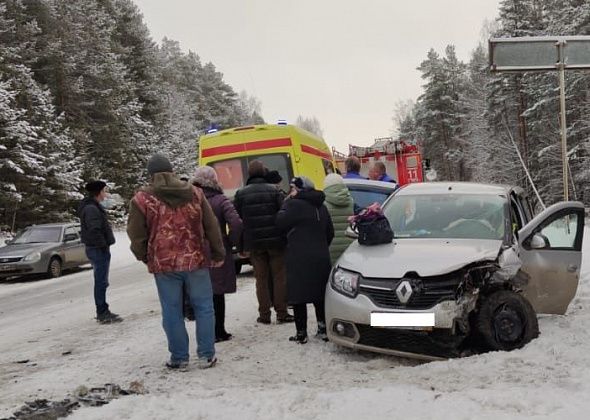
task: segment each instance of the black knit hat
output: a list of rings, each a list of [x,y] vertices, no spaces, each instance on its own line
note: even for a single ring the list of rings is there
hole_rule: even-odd
[[[98,195],[107,185],[104,181],[98,180],[93,180],[88,182],[85,186],[86,191],[92,194],[93,195]]]
[[[172,166],[168,158],[161,154],[155,153],[149,160],[147,166],[147,170],[149,175],[154,175],[155,173],[166,172],[173,172]]]

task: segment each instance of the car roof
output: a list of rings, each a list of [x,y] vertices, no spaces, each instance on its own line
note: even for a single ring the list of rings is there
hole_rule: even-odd
[[[64,222],[62,223],[55,223],[39,224],[35,224],[27,226],[29,227],[38,227],[42,228],[49,227],[64,227],[79,226],[79,223],[69,222]]]
[[[489,184],[465,182],[425,182],[421,183],[414,183],[403,186],[395,195],[411,195],[434,194],[475,194],[479,195],[483,194],[496,195],[509,195],[511,191],[520,192],[521,188],[513,186],[497,184]]]
[[[352,178],[344,178],[344,184],[348,186],[371,187],[376,187],[380,189],[385,189],[393,191],[398,187],[396,183],[380,181]]]

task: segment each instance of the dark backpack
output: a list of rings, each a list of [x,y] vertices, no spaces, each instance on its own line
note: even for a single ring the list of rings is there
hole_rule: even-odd
[[[394,235],[388,220],[383,214],[380,207],[376,202],[374,204],[363,210],[357,215],[350,218],[351,226],[352,230],[358,235],[358,242],[362,245],[375,245],[388,243],[392,242]]]

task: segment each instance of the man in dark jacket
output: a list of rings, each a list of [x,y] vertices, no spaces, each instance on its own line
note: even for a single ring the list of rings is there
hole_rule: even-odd
[[[264,324],[271,324],[271,307],[274,303],[278,323],[293,322],[294,318],[287,312],[286,293],[286,282],[284,258],[286,239],[275,225],[276,216],[281,207],[284,197],[280,190],[268,182],[266,178],[268,173],[262,162],[255,160],[250,163],[248,170],[249,179],[246,186],[236,192],[234,205],[243,221],[243,237],[242,250],[250,253],[250,259],[253,266],[256,280],[256,290],[259,307],[259,315],[257,322]],[[271,300],[271,289],[273,296]]]
[[[98,180],[89,182],[84,187],[90,195],[81,201],[78,209],[81,225],[81,239],[86,247],[86,254],[91,262],[94,273],[94,296],[96,307],[97,321],[102,324],[108,324],[122,321],[121,317],[111,312],[106,301],[106,291],[109,285],[108,278],[111,256],[109,247],[115,243],[115,239],[105,211],[100,204],[107,196],[106,182]]]

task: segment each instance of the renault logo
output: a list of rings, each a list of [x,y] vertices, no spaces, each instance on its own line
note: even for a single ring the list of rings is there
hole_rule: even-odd
[[[412,289],[410,282],[405,280],[401,282],[400,283],[396,289],[396,294],[400,303],[405,304],[408,302],[413,292]]]

